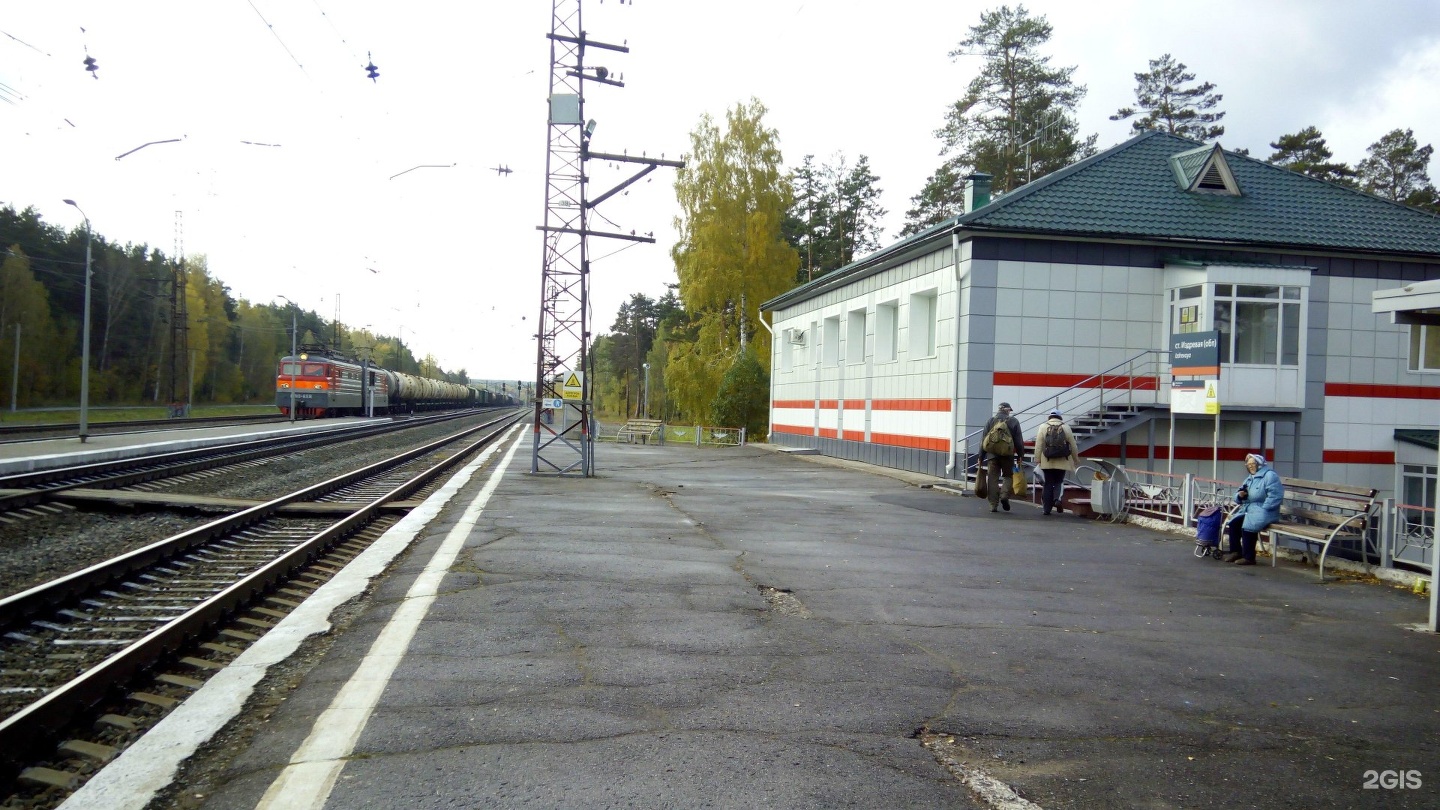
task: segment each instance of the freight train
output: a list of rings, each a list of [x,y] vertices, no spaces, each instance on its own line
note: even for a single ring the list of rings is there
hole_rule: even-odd
[[[297,418],[366,415],[368,405],[376,415],[468,407],[518,406],[516,397],[476,387],[421,377],[372,365],[366,366],[321,350],[282,357],[278,365],[276,384],[276,405],[288,417],[293,402]]]

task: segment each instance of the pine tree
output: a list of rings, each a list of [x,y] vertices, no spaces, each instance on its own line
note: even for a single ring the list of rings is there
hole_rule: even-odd
[[[1186,86],[1196,80],[1195,74],[1188,72],[1185,64],[1176,62],[1168,52],[1157,59],[1149,60],[1150,71],[1134,74],[1137,84],[1135,89],[1137,106],[1121,108],[1109,120],[1120,121],[1144,114],[1132,122],[1132,131],[1136,134],[1150,130],[1157,130],[1199,141],[1216,139],[1224,134],[1225,128],[1217,123],[1226,115],[1223,111],[1213,111],[1224,95],[1214,93],[1215,84],[1208,82],[1193,86]]]
[[[880,205],[879,177],[871,172],[867,156],[861,155],[852,168],[842,152],[832,162],[816,167],[813,156],[807,156],[801,166],[790,175],[796,198],[787,214],[784,231],[787,240],[799,253],[801,261],[797,273],[797,282],[804,283],[829,273],[880,247],[880,219],[887,213]]]
[[[1319,130],[1314,126],[1309,126],[1296,133],[1283,135],[1275,142],[1269,144],[1275,151],[1266,162],[1318,179],[1354,186],[1357,172],[1345,163],[1331,161],[1332,154]]]
[[[1396,128],[1368,147],[1369,156],[1360,162],[1357,168],[1362,190],[1396,201],[1419,207],[1434,208],[1437,192],[1431,184],[1427,169],[1433,150],[1431,145],[1419,146],[1411,129],[1402,130]]]
[[[978,75],[968,85],[966,94],[948,109],[944,126],[935,133],[942,141],[942,167],[933,174],[907,214],[907,233],[943,219],[939,212],[952,208],[951,202],[963,190],[943,187],[936,180],[962,177],[976,170],[993,175],[992,188],[1001,194],[1094,153],[1095,135],[1079,140],[1075,111],[1087,88],[1073,83],[1074,66],[1055,68],[1038,50],[1051,38],[1052,28],[1044,17],[1031,17],[1023,6],[1002,8],[985,12],[950,57],[983,56],[985,60]]]

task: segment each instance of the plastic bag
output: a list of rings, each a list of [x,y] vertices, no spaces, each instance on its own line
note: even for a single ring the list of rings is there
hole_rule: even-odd
[[[1012,475],[1011,488],[1012,495],[1019,497],[1028,497],[1028,484],[1026,474],[1021,470],[1016,470]]]
[[[989,494],[988,483],[988,470],[983,466],[978,468],[976,476],[975,489],[976,498],[987,499]]]

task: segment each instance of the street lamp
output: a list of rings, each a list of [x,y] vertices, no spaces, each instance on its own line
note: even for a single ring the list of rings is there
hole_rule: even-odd
[[[650,365],[648,362],[642,364],[644,372],[644,396],[643,401],[644,405],[643,410],[644,415],[643,418],[649,419],[648,411],[650,400],[649,375]]]
[[[82,443],[86,442],[88,431],[88,401],[90,328],[92,259],[92,244],[93,240],[90,222],[87,215],[73,199],[64,199],[64,203],[77,208],[85,221],[87,234],[82,336],[82,357],[78,439]]]
[[[289,419],[292,423],[296,421],[296,369],[298,361],[296,342],[297,330],[297,308],[293,301],[282,295],[276,296],[288,303],[292,309],[292,350],[289,364],[290,376],[290,396]]]

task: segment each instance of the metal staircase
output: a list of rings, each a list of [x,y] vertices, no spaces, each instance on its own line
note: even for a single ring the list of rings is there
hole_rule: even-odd
[[[1150,350],[1139,354],[1024,408],[1014,410],[1013,414],[1020,422],[1024,437],[1033,437],[1052,409],[1066,415],[1082,456],[1090,449],[1111,441],[1148,422],[1168,415],[1168,407],[1158,402],[1158,388],[1169,375],[1169,355],[1168,351]],[[980,429],[963,437],[962,446],[966,462],[965,477],[973,478],[979,447]]]

